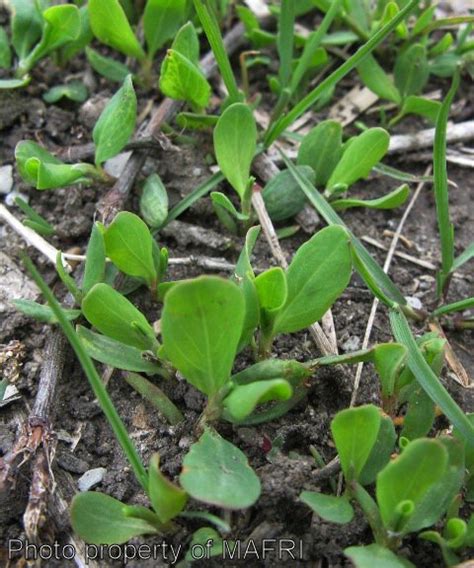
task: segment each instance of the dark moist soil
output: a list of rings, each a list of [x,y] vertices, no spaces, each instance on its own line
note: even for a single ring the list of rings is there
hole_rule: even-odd
[[[346,546],[371,543],[371,533],[361,513],[350,524],[341,527],[322,521],[297,499],[302,490],[332,491],[328,482],[314,483],[312,474],[317,468],[308,448],[313,445],[327,462],[336,455],[328,428],[335,413],[349,405],[355,367],[323,369],[313,377],[307,398],[283,418],[255,427],[235,427],[224,422],[216,425],[220,433],[246,453],[262,484],[262,494],[255,507],[229,515],[233,532],[227,538],[241,540],[243,551],[250,539],[290,539],[295,542],[297,559],[269,554],[264,561],[249,555],[244,562],[226,561],[224,566],[350,566],[342,551]],[[93,396],[88,383],[71,352],[54,401],[54,427],[59,439],[54,470],[68,502],[73,495],[61,481],[68,477],[74,487],[79,476],[90,468],[106,467],[106,475],[96,489],[129,503],[147,504]],[[94,105],[47,105],[40,99],[47,86],[65,81],[62,72],[44,64],[26,91],[0,94],[0,127],[3,140],[0,155],[2,165],[12,163],[15,144],[22,139],[36,139],[52,150],[88,142],[94,119]],[[146,464],[153,453],[160,452],[163,471],[173,479],[179,475],[182,459],[196,438],[194,428],[203,408],[204,398],[183,381],[159,384],[184,413],[186,421],[172,428],[162,421],[156,411],[127,385],[117,370],[109,383],[110,394]],[[97,201],[106,189],[99,187],[75,187],[40,193],[26,186],[15,172],[15,189],[28,196],[31,205],[55,227],[57,233],[50,241],[63,251],[73,247],[85,248]],[[18,416],[26,415],[34,400],[49,328],[8,311],[0,325],[0,342],[20,341],[27,349],[17,386],[22,398],[1,410],[0,450],[2,456],[10,450],[17,434]],[[144,175],[157,170],[168,188],[173,203],[209,176],[208,156],[212,149],[209,137],[201,136],[195,146],[182,146],[172,137],[173,148],[151,153],[126,209],[137,211],[140,182]],[[340,351],[357,349],[361,346],[373,298],[356,274],[333,310]],[[409,254],[436,264],[440,259],[432,187],[426,184],[404,228],[404,236],[414,244]],[[455,227],[457,253],[473,241],[472,216],[472,180],[469,170],[449,165],[449,178],[458,185],[450,193],[451,211]],[[389,273],[405,295],[417,298],[428,308],[434,305],[434,273],[396,257]],[[403,209],[392,212],[353,210],[344,213],[344,219],[357,236],[370,236],[388,247],[391,239],[383,231],[395,230]],[[16,492],[8,497],[8,506],[1,514],[1,535],[5,548],[10,538],[25,538],[21,518],[26,503],[29,474],[28,467],[23,467]],[[224,251],[170,237],[159,237],[159,244],[169,248],[171,257],[202,255],[223,257],[235,263],[244,239],[232,237]],[[319,355],[307,332],[277,338],[272,355],[286,359],[308,360]],[[437,546],[408,537],[402,551],[418,568],[443,566]],[[472,332],[449,332],[448,338],[471,377],[474,371],[474,340]],[[180,220],[222,233],[207,197],[194,206]],[[379,196],[399,183],[384,177],[374,177],[350,189],[353,195],[367,198]],[[371,365],[365,366],[357,403],[380,403],[378,382]],[[452,281],[448,300],[452,301],[474,295],[471,266],[467,265]],[[474,410],[473,391],[459,387],[446,367],[441,380],[466,413]],[[192,533],[204,523],[180,519],[177,532],[165,541],[186,550]],[[386,309],[379,307],[370,343],[392,341]],[[2,251],[18,264],[23,242],[11,230],[2,228]],[[87,73],[96,107],[117,88]],[[64,293],[51,266],[34,251],[28,250],[46,278],[61,297]],[[254,266],[263,269],[275,264],[266,243],[261,238],[255,247]],[[131,296],[153,322],[159,318],[159,308],[151,303],[147,292],[139,291]],[[388,164],[411,173],[422,174],[426,166],[401,157],[383,160]],[[171,267],[167,277],[171,280],[196,276],[203,271],[193,267]],[[301,232],[281,243],[289,259],[308,236]],[[473,117],[474,88],[463,87],[461,97],[468,102],[463,106],[463,120]],[[60,529],[53,538],[65,544],[70,526],[67,515],[54,521]],[[396,126],[399,132],[413,131],[428,125],[409,119]],[[168,565],[167,561],[129,561],[128,566],[152,567]],[[162,537],[131,540],[131,544],[162,544]],[[251,363],[250,354],[243,352],[236,364],[237,369]],[[84,73],[84,62],[73,61],[71,73]],[[196,566],[223,566],[221,560],[196,562]],[[65,566],[73,563],[64,560],[44,562],[43,566]],[[348,79],[338,88],[342,95],[354,85]],[[381,265],[386,253],[370,248]],[[73,451],[68,436],[80,437]],[[193,509],[205,509],[201,504],[191,503]],[[144,108],[147,101],[142,96],[139,108]],[[327,109],[317,114],[317,119],[325,117]],[[222,516],[222,511],[210,508],[209,511]],[[441,418],[438,427],[448,426]],[[378,118],[365,117],[368,123]]]

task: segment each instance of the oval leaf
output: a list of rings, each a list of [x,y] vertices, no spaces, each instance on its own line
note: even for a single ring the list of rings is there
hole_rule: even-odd
[[[148,0],[146,4],[143,19],[144,33],[147,44],[149,57],[152,58],[158,49],[159,49],[169,40],[173,37],[184,20],[188,9],[188,0]]]
[[[145,58],[145,54],[130,26],[119,0],[89,0],[90,25],[95,36],[103,43],[125,54],[136,58],[140,60]]]
[[[341,159],[337,165],[330,178],[327,185],[329,190],[335,186],[341,184],[349,186],[361,179],[367,177],[374,166],[381,160],[388,150],[390,138],[388,132],[381,128],[371,128],[353,139],[344,152]]]
[[[84,492],[75,496],[72,502],[70,512],[72,526],[77,535],[89,544],[122,544],[134,537],[145,534],[150,534],[158,532],[152,525],[142,519],[124,515],[125,506],[121,501],[99,492]]]
[[[269,216],[275,221],[279,221],[287,219],[299,213],[304,207],[307,202],[306,197],[295,180],[290,171],[286,170],[280,172],[271,179],[266,185],[262,192],[262,196],[264,200]],[[314,183],[315,179],[315,175],[313,169],[308,166],[297,166],[297,170],[308,179],[310,183]]]
[[[287,271],[288,295],[286,304],[276,317],[274,328],[274,333],[292,333],[310,325],[321,318],[343,291],[349,282],[352,268],[348,234],[342,227],[333,226],[324,229],[316,234],[297,251]]]
[[[388,549],[378,544],[372,544],[367,546],[351,547],[345,549],[344,551],[345,555],[349,557],[354,564],[356,568],[416,568],[413,564],[407,560],[396,555]]]
[[[426,52],[426,48],[420,44],[414,44],[409,47],[398,56],[395,64],[394,73],[395,83],[403,98],[412,95],[416,95],[420,93],[428,81],[430,70],[428,63]]]
[[[98,166],[108,159],[118,154],[123,148],[129,140],[135,129],[137,109],[137,101],[132,81],[131,74],[125,80],[122,87],[115,94],[107,104],[94,127],[93,134],[93,140],[96,147],[95,152],[95,161]]]
[[[375,444],[377,439],[381,421],[381,415],[379,409],[372,405],[366,405],[356,408],[352,408],[341,411],[336,415],[331,424],[331,429],[334,440],[339,456],[342,470],[347,481],[353,480],[357,480],[369,457]]]
[[[180,482],[183,488],[195,499],[209,504],[228,509],[241,509],[249,507],[254,504],[260,495],[261,487],[259,479],[251,468],[245,455],[236,447],[224,439],[215,431],[207,429],[197,443],[193,444],[189,452],[184,458]]]
[[[128,212],[120,212],[115,218],[104,234],[104,239],[107,255],[112,261],[121,271],[130,276],[144,278],[150,286],[156,281],[157,275],[153,258],[153,238],[146,224],[135,214]]]
[[[126,65],[109,57],[104,56],[88,46],[85,49],[87,58],[91,66],[97,73],[110,80],[116,82],[123,83],[124,81],[130,73],[130,71]]]
[[[142,350],[156,350],[157,344],[153,330],[143,314],[127,299],[107,284],[101,283],[95,285],[85,297],[82,303],[82,311],[87,320],[102,333],[118,341]]]
[[[248,186],[251,165],[256,151],[257,131],[255,120],[251,109],[243,103],[236,103],[229,106],[220,117],[214,131],[214,148],[218,164],[222,172],[242,199]]]
[[[162,474],[159,468],[159,454],[155,453],[150,460],[149,473],[149,485],[148,490],[151,503],[155,512],[162,523],[166,523],[178,515],[185,507],[188,498],[186,492],[182,489],[174,484]]]
[[[217,277],[206,276],[177,284],[166,294],[161,322],[164,351],[166,356],[191,384],[209,396],[213,395],[230,379],[230,375],[242,331],[245,307],[242,292],[236,284]]]
[[[161,179],[158,174],[154,173],[148,177],[144,185],[142,194],[140,200],[140,214],[149,226],[153,228],[157,228],[163,223],[167,216],[168,212],[168,195],[165,187]]]
[[[349,523],[354,518],[354,511],[352,506],[346,497],[339,497],[332,495],[327,495],[320,493],[309,491],[303,491],[300,496],[300,500],[310,507],[312,510],[322,518],[330,522],[341,524]]]

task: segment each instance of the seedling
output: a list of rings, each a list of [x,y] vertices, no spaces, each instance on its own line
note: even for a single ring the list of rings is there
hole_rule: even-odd
[[[12,0],[11,35],[11,43],[18,59],[14,79],[0,79],[0,89],[9,89],[22,87],[28,84],[30,80],[29,73],[40,60],[53,53],[57,53],[59,49],[74,45],[81,35],[81,13],[77,6],[71,5],[48,6],[49,2],[42,1],[38,2],[31,0],[26,1]],[[3,29],[0,35],[0,50],[3,54],[3,67],[11,67],[11,52],[6,33]]]
[[[146,86],[150,87],[152,82],[152,67],[154,58],[158,50],[174,37],[179,28],[188,16],[188,5],[187,0],[178,0],[171,2],[164,0],[147,0],[143,14],[142,22],[145,39],[145,46],[142,45],[132,28],[119,0],[90,0],[88,4],[89,10],[90,25],[94,35],[98,40],[124,54],[137,60],[141,68],[141,77]],[[110,58],[106,58],[93,51],[88,51],[88,59],[97,71],[118,78],[124,71],[123,65],[119,66]]]
[[[464,483],[465,450],[462,443],[454,438],[442,437],[435,439],[420,438],[404,445],[399,456],[390,461],[396,438],[392,422],[372,405],[340,411],[332,421],[331,428],[346,484],[345,494],[339,497],[306,491],[299,497],[324,519],[343,524],[350,521],[354,514],[352,502],[357,502],[371,527],[377,547],[363,551],[375,558],[381,547],[396,552],[405,536],[435,524],[445,515]],[[364,487],[375,483],[375,500]],[[350,555],[357,554],[357,549],[352,548],[345,552]]]
[[[130,74],[125,80],[122,86],[109,101],[95,125],[92,136],[95,144],[95,165],[85,163],[67,164],[58,159],[37,143],[32,141],[23,141],[17,144],[15,151],[15,156],[19,173],[25,181],[40,190],[51,189],[79,183],[91,184],[93,180],[97,180],[108,183],[111,179],[102,168],[103,163],[119,153],[127,143],[134,131],[136,122],[137,102]]]

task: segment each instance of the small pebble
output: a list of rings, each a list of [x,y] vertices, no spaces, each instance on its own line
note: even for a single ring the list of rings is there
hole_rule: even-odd
[[[421,310],[423,309],[423,305],[420,299],[416,297],[408,296],[404,299],[406,299],[409,306],[414,309]]]
[[[19,197],[24,200],[24,201],[29,202],[29,197],[26,195],[21,193],[14,190],[12,191],[6,195],[5,200],[6,205],[11,207],[15,204],[15,200],[18,196]]]
[[[72,473],[83,474],[88,471],[89,465],[86,461],[79,458],[75,456],[69,452],[61,452],[58,456],[57,461],[58,465],[63,469]]]
[[[106,469],[102,467],[98,467],[87,471],[79,478],[78,483],[78,487],[81,492],[84,492],[99,484],[103,479],[106,473]]]
[[[0,168],[0,194],[6,195],[10,193],[12,189],[13,185],[13,169],[12,165],[6,165],[1,167]]]
[[[361,340],[359,336],[353,336],[348,339],[342,344],[342,349],[346,352],[351,352],[356,351],[360,348],[361,342]]]

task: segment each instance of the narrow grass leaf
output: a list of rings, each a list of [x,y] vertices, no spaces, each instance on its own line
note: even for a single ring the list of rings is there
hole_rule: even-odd
[[[379,209],[383,210],[396,208],[404,204],[409,196],[410,191],[408,185],[405,184],[382,197],[370,200],[354,199],[353,198],[341,199],[331,202],[332,207],[337,211],[357,207],[365,207],[369,209]]]

